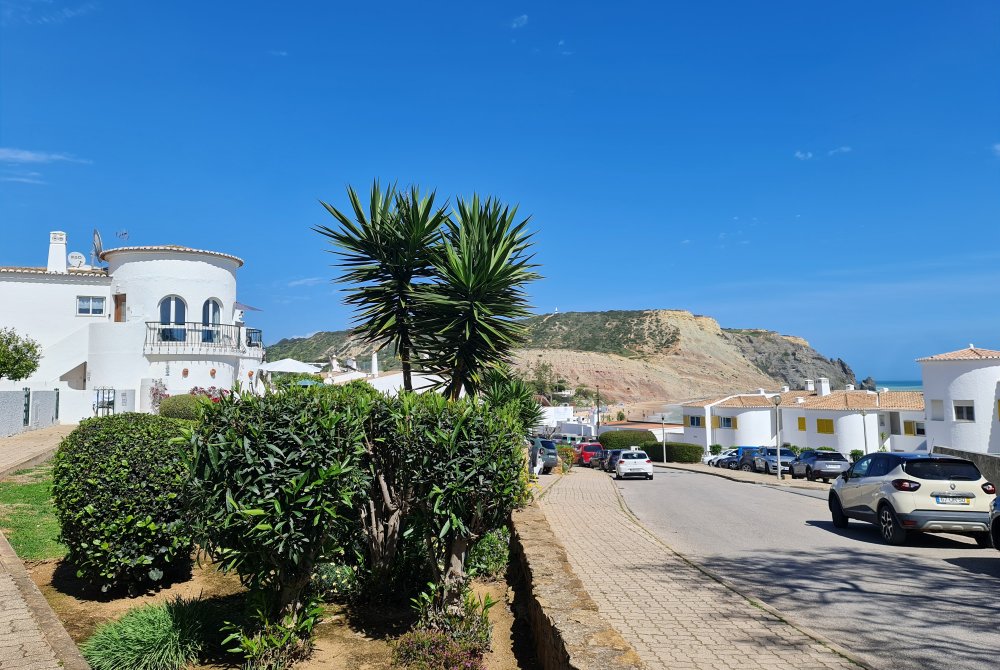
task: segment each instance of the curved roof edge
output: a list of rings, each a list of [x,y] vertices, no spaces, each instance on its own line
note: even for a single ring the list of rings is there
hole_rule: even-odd
[[[234,255],[208,250],[198,249],[176,245],[154,245],[152,246],[136,246],[120,247],[106,250],[101,253],[100,260],[106,260],[109,255],[121,252],[138,252],[142,253],[147,252],[151,253],[156,252],[169,252],[186,253],[207,255],[224,258],[237,262],[237,267],[241,267],[244,263],[242,259]]]

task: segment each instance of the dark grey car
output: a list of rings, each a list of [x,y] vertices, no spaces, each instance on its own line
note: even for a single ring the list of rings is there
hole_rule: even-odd
[[[538,458],[542,466],[542,474],[549,474],[553,468],[558,467],[558,452],[554,441],[535,437],[532,451],[532,459]],[[534,459],[532,465],[535,465]]]
[[[804,477],[809,480],[821,479],[824,483],[828,483],[850,468],[850,463],[841,453],[834,451],[804,450],[791,463],[791,475],[793,479]]]
[[[606,452],[606,456],[604,460],[604,470],[608,472],[614,472],[618,460],[622,452],[622,449],[615,449]]]

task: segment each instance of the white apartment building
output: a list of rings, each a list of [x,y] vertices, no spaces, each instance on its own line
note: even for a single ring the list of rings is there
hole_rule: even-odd
[[[161,381],[170,395],[190,392],[193,387],[255,387],[255,375],[264,356],[261,331],[244,325],[244,306],[237,301],[236,273],[244,261],[230,254],[171,245],[120,247],[99,254],[108,267],[86,267],[82,254],[67,254],[67,234],[59,231],[50,233],[47,266],[34,267],[0,267],[0,327],[10,327],[40,343],[43,352],[39,368],[31,378],[15,382],[0,379],[0,390],[60,389],[60,421],[72,422],[93,414],[99,402],[111,402],[114,411],[149,409],[151,386]]]
[[[1000,454],[1000,351],[978,348],[970,344],[969,348],[917,359],[921,365],[924,394],[927,399],[926,434],[928,447],[942,446],[970,452]]]

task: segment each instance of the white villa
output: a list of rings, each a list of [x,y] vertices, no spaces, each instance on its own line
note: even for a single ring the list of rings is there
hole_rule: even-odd
[[[921,363],[924,394],[927,399],[926,434],[928,445],[947,447],[969,452],[1000,454],[1000,351],[977,348],[970,344],[969,348],[917,359]]]
[[[59,392],[58,420],[72,422],[93,414],[99,403],[111,403],[113,411],[148,410],[153,384],[162,382],[169,394],[188,393],[194,386],[230,388],[238,384],[252,388],[264,354],[261,331],[244,325],[244,306],[237,301],[236,273],[244,261],[230,254],[171,245],[153,246],[130,246],[102,251],[100,258],[108,267],[86,267],[82,254],[67,254],[67,234],[57,231],[51,233],[46,267],[0,267],[0,327],[11,327],[41,344],[43,357],[34,376],[16,383],[0,379],[0,391],[29,389]]]

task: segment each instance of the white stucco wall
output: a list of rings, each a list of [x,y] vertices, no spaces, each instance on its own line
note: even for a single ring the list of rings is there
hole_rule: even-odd
[[[869,412],[863,417],[860,412],[848,410],[814,410],[806,409],[801,414],[805,416],[807,430],[803,434],[795,425],[792,434],[805,437],[798,442],[790,439],[782,439],[803,448],[816,449],[822,447],[830,447],[847,456],[855,449],[865,451],[865,438],[867,430],[867,452],[878,451],[879,432],[878,415],[875,411]],[[818,433],[817,428],[818,419],[832,419],[834,424],[834,434]]]
[[[714,407],[711,415],[720,417],[720,427],[711,429],[711,444],[719,444],[726,448],[737,446],[771,446],[775,445],[774,414],[773,409],[765,408],[738,408]],[[736,418],[736,429],[721,427],[721,421],[723,417]]]
[[[683,416],[696,416],[701,417],[703,425],[699,427],[689,426],[685,425],[683,431],[683,442],[691,444],[696,444],[701,446],[707,450],[711,443],[710,440],[710,417],[709,408],[689,407],[682,407]]]
[[[29,429],[36,429],[51,426],[57,424],[56,415],[56,394],[54,390],[52,391],[35,391],[31,393],[30,422]]]
[[[998,400],[1000,396],[1000,360],[921,361],[923,385],[927,418],[926,425],[928,450],[938,445],[970,452],[1000,454],[1000,422],[998,418]],[[975,418],[974,422],[954,421],[954,404],[956,400],[970,400],[974,402]],[[943,420],[931,420],[933,400],[943,400]]]

